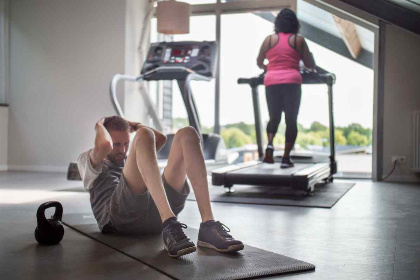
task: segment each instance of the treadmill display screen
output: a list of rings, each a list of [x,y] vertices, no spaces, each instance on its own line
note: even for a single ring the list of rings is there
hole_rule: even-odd
[[[178,57],[184,57],[191,54],[191,49],[189,48],[176,48],[178,49],[173,49],[172,52],[171,56]]]
[[[193,50],[189,47],[184,47],[186,48],[176,48],[172,49],[172,50],[169,62],[172,63],[185,63],[189,61],[192,51]]]

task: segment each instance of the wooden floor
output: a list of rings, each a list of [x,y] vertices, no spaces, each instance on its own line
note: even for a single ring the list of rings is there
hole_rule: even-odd
[[[420,279],[420,186],[407,184],[375,183],[368,181],[357,181],[356,185],[331,209],[212,203],[215,217],[231,228],[233,236],[249,245],[308,262],[316,265],[316,272],[273,277],[268,279],[410,279]],[[84,236],[66,227],[63,241],[57,246],[45,247],[37,245],[33,233],[36,226],[35,212],[38,206],[44,201],[55,200],[62,202],[65,213],[91,213],[88,194],[84,190],[80,181],[65,181],[65,174],[17,172],[0,172],[0,279],[168,279],[166,276],[130,258]],[[198,228],[200,221],[197,205],[192,201],[188,201],[184,211],[179,215],[179,220],[194,228]]]

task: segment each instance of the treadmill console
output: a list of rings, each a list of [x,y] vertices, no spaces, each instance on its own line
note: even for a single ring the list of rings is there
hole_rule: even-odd
[[[149,49],[146,60],[143,66],[141,73],[147,75],[157,71],[166,72],[165,77],[168,77],[168,71],[181,71],[178,69],[188,69],[188,70],[207,77],[214,77],[216,62],[217,47],[216,42],[210,42],[204,41],[202,42],[188,41],[182,42],[166,42],[152,43]]]

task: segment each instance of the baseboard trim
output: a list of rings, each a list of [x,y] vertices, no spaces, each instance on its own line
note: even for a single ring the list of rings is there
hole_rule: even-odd
[[[392,175],[386,180],[383,182],[388,182],[405,183],[419,183],[420,181],[420,176],[416,176],[415,174],[411,175]]]
[[[66,173],[68,169],[68,167],[52,166],[37,166],[17,165],[10,165],[9,163],[7,171],[26,171],[45,172],[62,173]]]

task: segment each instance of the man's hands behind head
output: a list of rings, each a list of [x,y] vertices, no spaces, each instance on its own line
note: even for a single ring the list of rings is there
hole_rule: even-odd
[[[142,124],[138,122],[132,122],[127,120],[128,124],[129,122],[130,128],[130,133],[132,133],[136,131],[139,127],[138,128],[139,124],[141,126]]]

